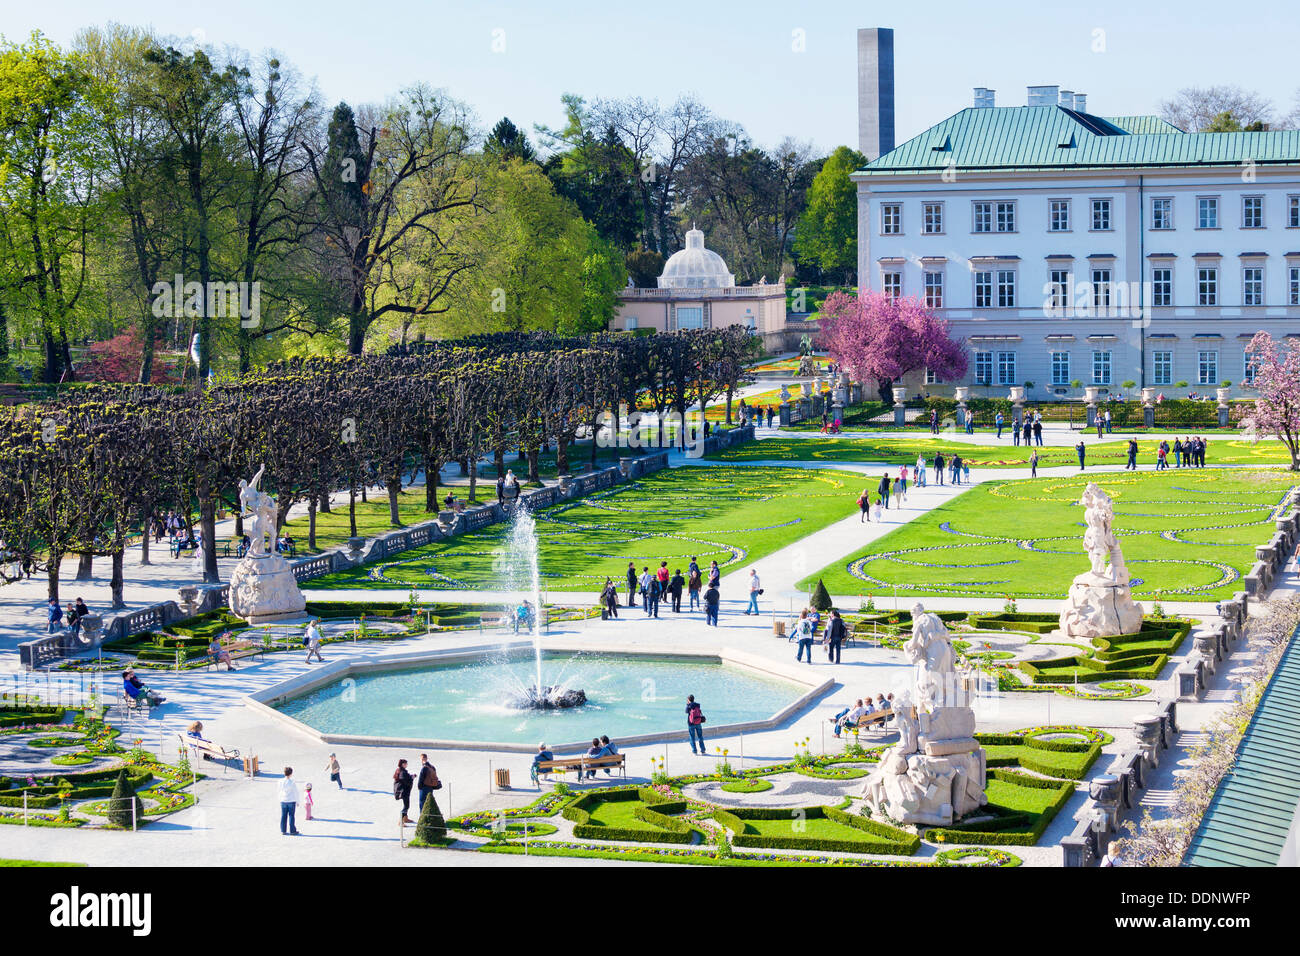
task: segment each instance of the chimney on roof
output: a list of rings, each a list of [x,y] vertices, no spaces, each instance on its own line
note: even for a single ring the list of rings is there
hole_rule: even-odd
[[[1059,87],[1055,85],[1044,85],[1042,86],[1028,86],[1027,91],[1027,105],[1031,107],[1044,106],[1055,106],[1058,102],[1058,93]]]
[[[1073,108],[1076,112],[1085,113],[1087,112],[1087,98],[1085,93],[1075,93],[1073,98],[1074,104]]]
[[[1074,105],[1074,96],[1073,91],[1062,89],[1059,92],[1058,105],[1068,109],[1073,109]]]
[[[986,88],[979,87],[974,89],[974,108],[993,108],[995,105],[995,90]]]
[[[859,149],[870,161],[895,149],[894,63],[893,30],[888,28],[871,28],[857,30],[858,54],[858,101]]]

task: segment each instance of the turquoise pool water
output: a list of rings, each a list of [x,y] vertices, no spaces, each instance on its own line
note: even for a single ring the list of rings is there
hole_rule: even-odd
[[[725,664],[642,657],[596,656],[547,656],[543,666],[544,681],[584,689],[590,703],[572,710],[516,711],[504,705],[516,689],[532,683],[533,661],[530,655],[377,673],[346,678],[277,705],[279,710],[324,733],[525,744],[574,742],[604,734],[614,740],[631,735],[685,729],[685,697],[694,693],[706,716],[705,735],[707,742],[710,727],[770,717],[803,695],[805,686]]]

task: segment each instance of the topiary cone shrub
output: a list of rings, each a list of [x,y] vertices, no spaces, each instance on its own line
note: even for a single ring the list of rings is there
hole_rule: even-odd
[[[107,809],[107,819],[110,824],[125,829],[132,829],[134,822],[137,827],[144,822],[144,807],[143,802],[130,785],[126,769],[124,767],[119,773]],[[132,803],[134,803],[134,817],[132,810]]]
[[[817,584],[810,601],[811,606],[815,609],[821,612],[827,612],[833,607],[833,603],[823,582],[819,577]]]
[[[422,810],[419,815],[415,832],[415,839],[423,843],[432,844],[445,840],[447,836],[447,829],[446,822],[433,794],[431,792],[426,799]]]

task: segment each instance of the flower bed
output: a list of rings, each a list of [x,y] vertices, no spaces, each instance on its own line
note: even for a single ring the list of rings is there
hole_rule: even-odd
[[[920,847],[918,836],[865,817],[853,815],[832,807],[815,806],[799,808],[740,808],[715,810],[712,815],[715,821],[732,831],[732,843],[737,846],[903,855],[911,855]]]

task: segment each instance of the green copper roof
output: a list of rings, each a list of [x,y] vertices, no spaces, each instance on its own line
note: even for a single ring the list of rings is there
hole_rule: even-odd
[[[856,175],[869,176],[941,171],[945,168],[992,170],[1221,165],[1300,163],[1300,131],[1217,133],[1184,133],[1154,116],[1104,118],[1056,106],[966,108],[866,165]]]
[[[1300,779],[1295,772],[1300,763],[1300,629],[1296,631],[1267,687],[1241,741],[1233,766],[1220,785],[1182,862],[1189,866],[1276,866],[1300,801]]]

